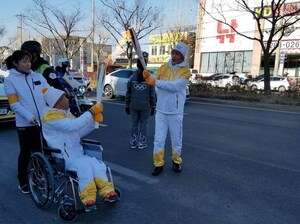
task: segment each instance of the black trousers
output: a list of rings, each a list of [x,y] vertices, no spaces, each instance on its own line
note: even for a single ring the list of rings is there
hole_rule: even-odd
[[[32,126],[28,127],[19,127],[17,128],[18,136],[19,139],[20,151],[18,159],[18,176],[19,182],[21,186],[28,183],[27,171],[28,167],[29,160],[32,153],[41,151],[42,147],[41,138],[41,130],[39,126]]]

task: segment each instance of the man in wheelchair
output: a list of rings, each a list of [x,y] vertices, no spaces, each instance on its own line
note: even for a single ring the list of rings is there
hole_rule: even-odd
[[[119,199],[117,194],[114,189],[113,183],[108,180],[106,173],[106,166],[103,162],[84,154],[83,148],[80,142],[80,138],[91,132],[94,128],[94,121],[101,122],[103,121],[103,117],[101,113],[103,110],[103,106],[101,103],[93,106],[86,112],[76,119],[70,112],[68,99],[63,91],[51,87],[43,89],[44,99],[49,106],[45,111],[42,118],[42,128],[44,137],[46,140],[49,147],[56,148],[61,150],[61,154],[55,153],[54,156],[61,158],[63,157],[65,161],[66,170],[72,170],[77,172],[80,194],[80,198],[84,205],[86,211],[90,211],[96,209],[95,204],[97,193],[104,198],[104,200],[112,203]]]

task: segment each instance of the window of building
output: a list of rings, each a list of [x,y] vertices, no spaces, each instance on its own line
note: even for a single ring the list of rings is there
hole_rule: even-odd
[[[240,51],[236,52],[222,52],[214,53],[216,52],[208,53],[202,53],[201,56],[201,73],[229,73],[234,71],[240,73],[244,73],[249,72],[251,71],[252,57],[252,51],[247,51],[243,52]]]
[[[151,55],[157,55],[157,46],[152,46],[151,51]]]
[[[201,69],[200,69],[202,73],[208,73],[209,56],[209,53],[202,53],[201,58]]]
[[[173,48],[171,43],[168,47],[168,54],[171,55],[171,52]]]
[[[233,72],[234,70],[234,52],[226,52],[225,55],[225,72],[228,73]]]
[[[165,45],[161,45],[160,48],[160,55],[164,55],[166,52],[166,46]]]
[[[234,71],[238,73],[242,73],[243,65],[244,52],[235,52],[234,60],[234,64],[233,67],[234,65],[233,71]]]
[[[214,72],[219,73],[224,73],[225,71],[225,52],[219,52],[217,58],[217,64],[216,71]]]
[[[217,53],[210,53],[209,58],[208,72],[211,73],[215,72],[217,67],[218,62],[217,61]]]
[[[252,56],[252,51],[245,51],[244,54],[243,65],[242,72],[245,73],[249,73],[251,72]]]

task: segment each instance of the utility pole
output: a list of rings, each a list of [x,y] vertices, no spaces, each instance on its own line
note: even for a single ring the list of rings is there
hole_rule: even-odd
[[[23,41],[23,31],[22,33],[23,29],[23,25],[22,27],[23,21],[22,23],[23,18],[23,14],[18,14],[15,16],[19,17],[20,21],[20,26],[16,28],[20,29],[19,30],[19,34],[20,46],[22,45]]]
[[[96,1],[92,0],[92,20],[91,24],[92,22],[91,27],[92,25],[91,30],[92,28],[91,33],[92,31],[91,36],[91,72],[94,72],[94,33],[95,27],[94,20],[95,6],[95,2]]]
[[[281,45],[281,38],[279,41],[279,39],[282,35],[283,30],[281,30],[277,35],[278,46],[275,53],[276,53],[275,56],[274,72],[274,76],[281,75],[282,75],[283,68],[284,64],[284,54],[282,60]],[[280,18],[279,23],[278,29],[282,28],[283,24],[283,18]],[[280,16],[284,15],[283,14],[282,8],[280,11]]]

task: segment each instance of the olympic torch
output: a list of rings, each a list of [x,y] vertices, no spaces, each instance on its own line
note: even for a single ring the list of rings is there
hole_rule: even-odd
[[[100,64],[102,65],[101,66],[97,75],[97,86],[96,90],[97,94],[96,99],[97,103],[101,103],[102,99],[103,92],[103,88],[105,80],[105,73],[106,67],[104,62]],[[96,129],[100,128],[99,127],[99,123],[97,122],[95,122],[94,127]]]
[[[138,56],[145,71],[147,68],[145,67],[147,67],[145,62],[144,57],[142,53],[142,51],[139,43],[135,32],[133,28],[131,28],[127,31],[130,33],[131,40],[136,53]]]

